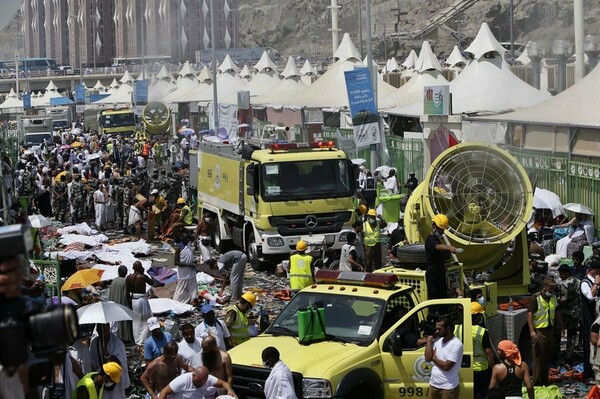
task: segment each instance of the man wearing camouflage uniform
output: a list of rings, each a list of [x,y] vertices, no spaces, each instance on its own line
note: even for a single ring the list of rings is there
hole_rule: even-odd
[[[567,344],[565,356],[568,363],[571,364],[573,352],[577,343],[578,324],[581,317],[580,294],[580,289],[581,281],[572,276],[570,267],[564,263],[558,269],[561,281],[558,287],[560,294],[560,298],[558,304],[558,308],[562,316],[563,324],[566,328],[567,332]],[[558,346],[557,353],[560,353],[560,340],[557,340]]]
[[[79,223],[83,221],[85,202],[85,188],[81,180],[81,175],[77,173],[74,177],[74,181],[71,188],[72,192],[72,198],[74,213],[72,216],[72,223]]]
[[[116,178],[113,182],[111,196],[114,202],[115,216],[115,224],[117,229],[122,230],[123,228],[123,220],[124,214],[123,198],[124,190],[121,184],[121,180]]]
[[[66,219],[66,215],[68,211],[67,184],[66,186],[66,177],[64,174],[60,176],[60,181],[55,183],[53,188],[55,208],[56,208],[56,219],[64,223]]]
[[[27,166],[21,176],[21,187],[20,196],[24,196],[28,197],[28,203],[30,207],[32,203],[32,199],[34,192],[34,187],[33,178],[29,166]]]

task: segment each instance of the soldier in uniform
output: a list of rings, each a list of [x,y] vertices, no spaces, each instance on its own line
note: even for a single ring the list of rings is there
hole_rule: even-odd
[[[34,188],[33,179],[29,166],[27,166],[21,176],[21,187],[20,196],[28,196],[28,203],[32,205],[32,201],[33,192]]]
[[[562,264],[558,269],[561,281],[558,287],[560,294],[560,298],[558,302],[558,308],[563,318],[563,322],[567,332],[567,344],[565,356],[568,363],[571,364],[571,359],[577,343],[578,324],[581,318],[580,289],[581,284],[580,280],[572,276],[571,269],[567,264]],[[557,353],[560,353],[560,340],[558,340],[558,348]]]
[[[144,197],[148,198],[150,190],[150,180],[148,175],[145,169],[144,168],[139,175],[139,179],[140,183],[139,187],[139,191]]]
[[[178,199],[181,195],[182,191],[182,181],[183,179],[179,168],[175,168],[174,175],[175,182],[177,190],[176,195]]]
[[[55,183],[53,190],[55,202],[56,210],[56,218],[63,223],[65,222],[66,216],[68,209],[67,187],[66,182],[66,177],[64,174],[60,176],[60,181]]]
[[[123,230],[123,219],[124,215],[123,202],[123,198],[124,190],[121,184],[121,179],[114,179],[111,187],[112,189],[111,196],[113,200],[114,204],[115,214],[115,225],[118,230]]]
[[[85,186],[86,190],[86,196],[84,201],[85,205],[85,217],[94,217],[95,213],[94,207],[93,194],[98,188],[99,184],[99,180],[93,177],[88,178],[88,184]]]
[[[169,204],[175,204],[177,200],[179,197],[179,191],[177,185],[177,181],[174,176],[173,172],[169,172],[168,177],[168,187],[167,200]]]
[[[596,261],[600,261],[600,240],[595,242],[592,245],[592,255],[591,255],[584,261],[584,265],[586,269],[590,266],[592,262]]]
[[[72,223],[79,223],[83,221],[83,217],[85,204],[85,188],[81,180],[81,174],[74,174],[74,181],[71,188],[72,192],[72,198],[74,213],[72,216]]]

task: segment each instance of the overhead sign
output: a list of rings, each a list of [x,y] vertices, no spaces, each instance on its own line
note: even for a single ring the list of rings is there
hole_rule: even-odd
[[[440,85],[438,86],[424,86],[424,115],[450,115],[450,94],[448,85]]]
[[[379,129],[379,115],[376,107],[373,89],[368,68],[363,67],[344,72],[350,108],[352,119],[354,140],[357,147],[362,147],[380,143],[381,139]]]
[[[75,100],[76,104],[85,104],[86,100],[86,86],[83,84],[78,84],[75,89]]]
[[[23,103],[23,107],[25,110],[30,109],[32,108],[31,101],[31,94],[29,93],[24,93],[22,99]]]
[[[147,105],[148,101],[148,80],[139,80],[134,82],[134,103],[139,106]]]

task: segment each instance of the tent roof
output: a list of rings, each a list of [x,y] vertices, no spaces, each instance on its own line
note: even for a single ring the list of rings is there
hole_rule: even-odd
[[[177,73],[180,77],[184,77],[190,75],[191,75],[195,76],[196,74],[195,70],[192,67],[189,61],[185,61],[184,65],[183,65],[181,70]]]
[[[410,69],[415,67],[418,57],[414,49],[412,50],[411,50],[408,56],[404,62],[402,64],[405,68]]]
[[[281,81],[281,79],[276,71],[268,69],[264,69],[256,75],[254,75],[251,81],[247,83],[243,90],[249,91],[251,96],[257,96],[268,92],[278,85]],[[227,95],[219,96],[219,102],[229,104],[237,104],[237,89]],[[219,80],[217,83],[217,90],[219,90]],[[237,74],[236,77],[245,83]]]
[[[517,62],[523,65],[528,65],[533,61],[529,58],[528,51],[529,53],[528,47],[530,42],[528,42],[524,49],[524,50],[515,60],[515,62]]]
[[[121,85],[117,82],[116,78],[113,78],[113,80],[109,86],[109,87],[114,88],[116,88],[120,86]]]
[[[299,92],[308,86],[297,76],[291,76],[279,82],[279,84],[267,92],[252,99],[252,103],[258,105],[266,105],[271,104],[278,105],[282,105],[282,100],[288,97],[293,93]]]
[[[392,57],[388,60],[387,60],[385,68],[387,73],[398,71],[400,70],[400,67],[394,57]]]
[[[437,58],[433,52],[430,45],[429,41],[423,41],[421,49],[419,56],[415,65],[415,69],[419,72],[422,72],[426,70],[437,70],[441,72],[442,70],[441,66]]]
[[[550,94],[536,89],[519,78],[512,73],[508,64],[500,57],[493,58],[482,58],[472,60],[458,76],[450,84],[450,90],[452,94],[452,106],[454,114],[485,112],[503,112],[531,106],[539,103],[549,98]]]
[[[239,74],[241,78],[248,78],[252,77],[252,72],[251,74],[250,69],[246,63]]]
[[[94,102],[94,104],[132,104],[132,93],[133,89],[132,84],[134,83],[124,83],[115,91],[107,97]]]
[[[269,68],[274,71],[277,71],[277,66],[271,59],[268,54],[266,50],[264,50],[262,55],[260,59],[254,67],[258,72],[262,72],[265,69]]]
[[[454,47],[450,55],[445,62],[446,66],[452,67],[456,66],[459,64],[466,64],[466,60],[463,56],[458,46],[454,46]]]
[[[149,86],[148,95],[149,101],[162,101],[165,96],[176,89],[176,85],[170,81],[166,79],[162,80],[158,80],[153,84]]]
[[[3,103],[0,104],[0,109],[21,108],[23,108],[23,105],[22,100],[19,99],[13,89],[12,90],[12,87],[10,92]]]
[[[130,74],[129,71],[126,71],[122,78],[120,80],[121,83],[130,83],[134,82],[134,80]]]
[[[381,99],[378,105],[380,109],[391,108],[386,112],[393,114],[398,114],[398,109],[393,110],[392,108],[400,108],[418,101],[421,105],[418,115],[422,115],[423,109],[422,105],[425,86],[446,85],[450,84],[439,70],[432,69],[430,70],[425,70],[412,76],[407,82],[391,94]]]
[[[221,73],[217,78],[217,94],[220,101],[227,96],[240,90],[245,90],[247,83],[240,78],[238,74],[230,69],[228,72]],[[213,95],[212,84],[204,84],[199,86],[197,90],[187,99],[179,102],[196,102],[207,103],[213,101]]]
[[[228,53],[225,57],[224,61],[219,65],[218,70],[222,73],[224,73],[230,70],[234,70],[236,74],[239,70],[239,69]]]
[[[334,60],[338,60],[345,61],[353,59],[359,61],[361,57],[360,54],[354,45],[348,33],[345,33],[342,40],[334,54]]]
[[[98,90],[104,90],[107,88],[99,81],[101,80],[97,80],[96,84],[93,87],[93,89]]]
[[[598,66],[580,81],[566,90],[555,96],[550,98],[545,101],[529,107],[520,109],[506,114],[487,117],[485,119],[516,122],[521,122],[547,125],[580,126],[578,127],[600,128],[600,115],[597,110],[597,105],[600,101],[600,68]]]
[[[55,98],[62,97],[61,93],[60,95],[56,90],[47,90],[44,94],[38,93],[38,95],[36,99],[32,101],[32,106],[40,107],[49,106],[50,106],[50,99]],[[48,87],[54,85],[51,81]]]
[[[314,66],[311,65],[308,59],[306,59],[304,64],[300,71],[300,72],[302,76],[311,75],[317,75],[317,72]]]
[[[188,100],[192,94],[198,90],[200,86],[208,84],[206,83],[202,83],[192,75],[186,75],[185,77],[181,77],[176,83],[174,89],[164,96],[161,101],[167,104],[172,103],[184,102]]]
[[[290,57],[289,55],[286,66],[282,73],[280,74],[285,78],[287,78],[295,76],[300,76],[300,72],[299,72],[294,59],[291,55]]]
[[[170,82],[174,81],[173,80],[173,76],[172,75],[167,69],[165,65],[163,65],[159,72],[156,76],[156,79],[159,81],[164,80]]]
[[[47,86],[45,90],[48,91],[57,91],[58,89],[58,87],[54,84],[55,83],[51,80]]]
[[[205,65],[197,77],[197,80],[201,83],[209,81],[212,81],[213,77],[212,75],[212,71],[209,69],[207,65]]]
[[[473,55],[476,60],[480,59],[483,55],[489,52],[494,51],[503,56],[506,51],[506,49],[500,44],[491,31],[487,23],[483,22],[481,26],[479,31],[477,35],[473,41],[464,51]]]

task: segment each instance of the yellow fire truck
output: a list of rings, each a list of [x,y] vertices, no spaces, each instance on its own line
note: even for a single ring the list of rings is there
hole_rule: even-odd
[[[339,250],[344,244],[354,218],[352,200],[354,193],[354,180],[351,162],[343,151],[334,148],[332,142],[298,143],[272,143],[263,148],[247,144],[201,142],[198,151],[190,151],[190,186],[197,188],[199,212],[210,212],[216,222],[213,245],[222,250],[233,245],[247,251],[252,266],[258,270],[287,257],[300,239],[321,243],[332,250]]]

